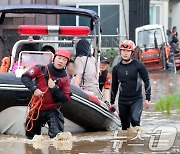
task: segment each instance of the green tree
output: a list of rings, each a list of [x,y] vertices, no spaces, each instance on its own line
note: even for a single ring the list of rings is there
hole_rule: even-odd
[[[101,54],[108,58],[108,59],[110,63],[110,65],[111,65],[114,59],[118,54],[116,50],[114,48],[110,48],[110,49],[105,50],[101,52]]]

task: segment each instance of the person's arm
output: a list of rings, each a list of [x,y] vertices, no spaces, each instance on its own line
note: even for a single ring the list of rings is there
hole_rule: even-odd
[[[75,64],[74,62],[75,66],[75,73],[76,75],[74,81],[74,85],[79,87],[82,79],[82,76],[84,68],[84,64],[81,57],[77,57],[75,60]]]
[[[70,85],[70,81],[68,77],[67,76],[64,80],[62,90],[68,101],[72,98],[70,98],[71,89]]]
[[[48,81],[48,85],[51,90],[53,97],[54,100],[58,102],[61,101],[59,102],[64,103],[70,100],[70,82],[68,78],[69,77],[66,77],[60,81],[64,83],[63,84],[61,88],[57,85],[56,85],[52,79],[49,79]]]
[[[104,100],[108,102],[110,101],[110,89],[104,89]]]
[[[22,75],[21,80],[24,85],[33,93],[34,93],[34,92],[37,88],[37,87],[33,81],[32,80],[37,76],[40,71],[40,67],[36,66],[35,66],[33,67],[32,67],[29,69]]]
[[[139,72],[142,79],[144,83],[145,91],[146,98],[145,101],[145,107],[148,108],[149,108],[150,104],[151,96],[151,88],[150,81],[148,73],[146,66],[142,63],[140,63],[140,65]]]
[[[82,79],[82,75],[80,74],[76,74],[74,81],[74,85],[79,87]]]
[[[118,84],[119,86],[118,80],[117,71],[117,67],[116,65],[113,69],[112,74],[112,78],[111,93],[111,98],[110,103],[113,104],[115,103],[115,100],[118,89]]]

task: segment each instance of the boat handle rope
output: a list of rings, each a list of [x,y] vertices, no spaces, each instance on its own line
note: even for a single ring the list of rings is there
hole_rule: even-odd
[[[44,99],[44,94],[48,91],[49,87],[47,87],[42,96],[38,97],[33,94],[31,99],[26,109],[26,117],[29,118],[26,124],[26,131],[31,131],[33,128],[33,121],[36,121],[39,117],[40,111],[42,104],[42,103]],[[50,79],[50,74],[47,64],[46,67],[48,74],[48,75]],[[35,116],[35,111],[37,111],[37,115],[35,117],[34,114]],[[31,127],[29,126],[31,123]]]

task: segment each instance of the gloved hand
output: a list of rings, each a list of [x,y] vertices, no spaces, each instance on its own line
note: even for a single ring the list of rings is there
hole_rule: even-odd
[[[110,102],[106,101],[103,102],[106,103],[108,105],[110,105]]]
[[[55,83],[50,77],[48,80],[48,87],[52,89],[54,86],[55,88]]]
[[[39,97],[42,96],[43,96],[44,92],[43,93],[40,89],[36,89],[34,92],[34,95]]]
[[[114,112],[116,111],[116,107],[115,104],[111,104],[111,111]]]
[[[106,101],[103,102],[106,103],[109,109],[111,109],[111,105],[110,102]]]

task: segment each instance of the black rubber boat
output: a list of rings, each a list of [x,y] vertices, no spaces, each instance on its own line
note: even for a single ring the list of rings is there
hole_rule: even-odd
[[[0,73],[0,117],[5,119],[8,118],[11,122],[8,122],[8,120],[3,120],[5,123],[1,123],[2,119],[0,122],[0,132],[6,132],[3,130],[8,130],[17,123],[16,121],[12,124],[11,116],[9,108],[15,107],[26,106],[30,100],[31,94],[27,88],[23,85],[20,79],[21,76],[24,71],[22,66],[20,66],[20,61],[23,60],[23,53],[26,57],[34,54],[37,56],[44,56],[40,51],[33,51],[28,55],[29,51],[21,51],[19,55],[17,72],[13,73],[11,72],[14,64],[15,57],[17,53],[17,48],[21,45],[25,44],[48,43],[64,43],[69,42],[72,44],[75,40],[66,40],[68,41],[60,40],[33,40],[32,38],[25,40],[20,40],[13,45],[12,51],[11,62],[9,67],[9,71],[4,73]],[[109,105],[99,100],[94,96],[87,93],[83,91],[79,88],[71,84],[71,100],[63,105],[62,104],[61,110],[66,118],[88,131],[99,131],[111,129],[116,129],[120,127],[120,121],[117,115],[111,112]],[[99,43],[95,49],[96,54],[100,49],[100,44],[101,40],[100,33],[100,21],[97,13],[91,10],[81,9],[69,7],[62,6],[44,5],[10,5],[6,6],[0,6],[0,11],[1,15],[0,20],[2,25],[7,13],[27,13],[50,14],[72,14],[85,16],[91,19],[90,22],[90,30],[93,31],[93,41]],[[48,28],[46,35],[50,35],[53,31],[53,36],[58,33],[54,30],[60,31],[61,26],[57,25],[56,28],[49,26],[45,26],[42,28]],[[75,26],[75,28],[78,28],[78,31],[82,30],[82,33],[76,33],[75,35],[81,35],[77,37],[82,37],[84,28],[85,28],[84,36],[87,36],[87,27],[81,27]],[[16,114],[12,114],[13,119],[17,119]],[[97,25],[98,33],[96,33],[95,25]],[[6,113],[5,113],[8,109],[8,117],[5,117]],[[46,59],[41,57],[42,60],[38,60],[40,62]],[[73,32],[71,35],[68,31],[68,35],[74,36]],[[22,116],[25,117],[23,108]],[[20,125],[23,126],[24,124],[23,120]],[[24,26],[24,28],[28,28],[31,26]],[[97,62],[99,57],[96,57]],[[98,34],[98,41],[96,36]],[[19,113],[19,118],[21,115]],[[1,116],[2,114],[3,111],[3,116]],[[70,28],[72,29],[72,25]],[[36,31],[33,35],[35,35]],[[50,34],[48,33],[50,30]],[[50,57],[52,58],[52,54]],[[44,64],[48,64],[47,62]],[[22,26],[21,31],[22,33]]]
[[[86,93],[79,88],[73,85],[71,85],[71,100],[63,105],[62,104],[61,110],[66,118],[70,120],[84,128],[88,131],[98,131],[111,129],[115,129],[119,127],[120,127],[120,122],[117,116],[112,113],[111,113],[109,105],[99,100],[94,96]],[[0,99],[1,97],[0,104],[0,112],[10,107],[15,106],[27,106],[28,103],[32,95],[31,94],[28,89],[24,86],[20,80],[20,78],[17,78],[14,73],[0,73]]]

